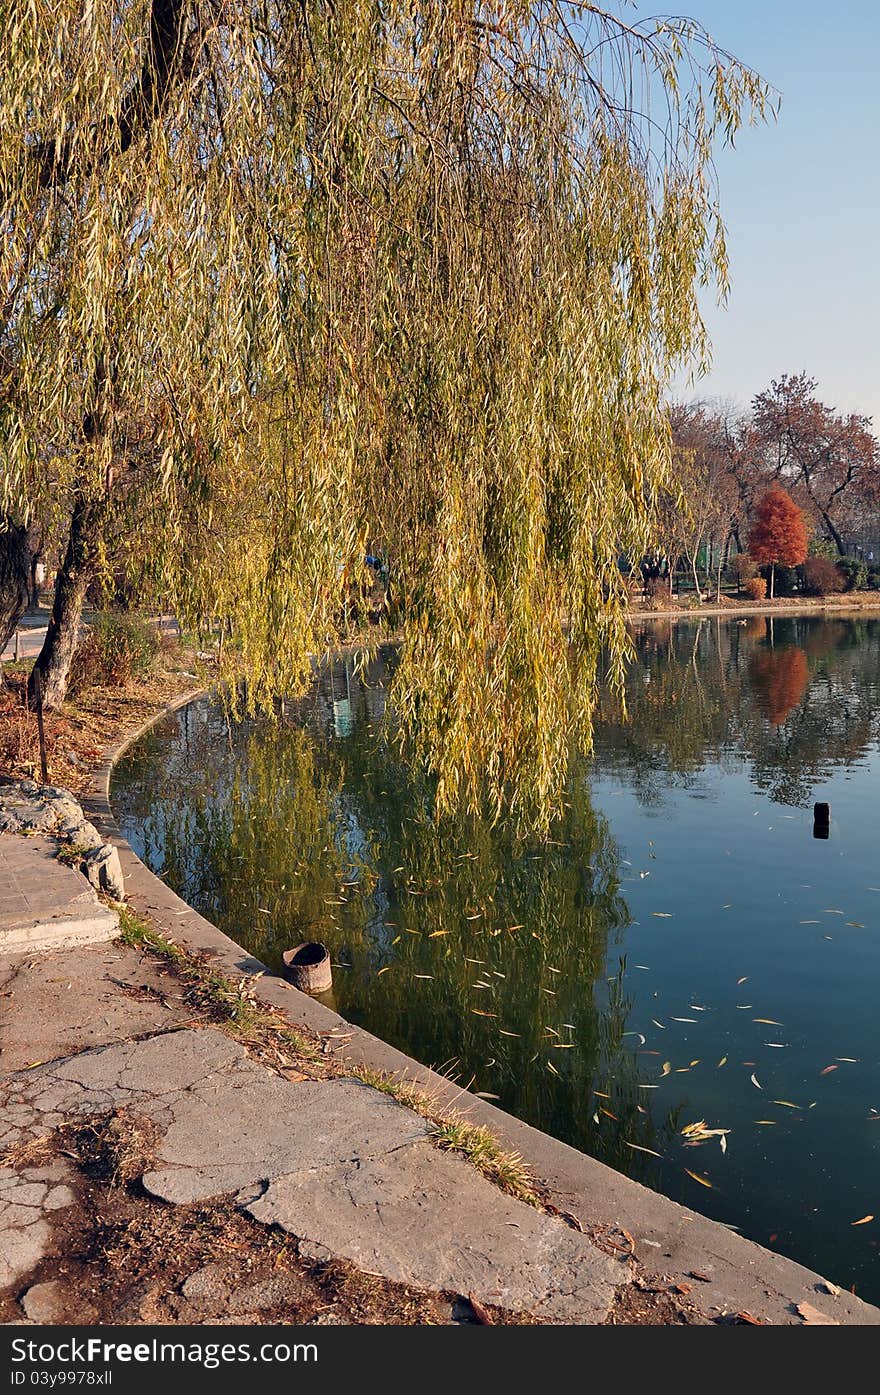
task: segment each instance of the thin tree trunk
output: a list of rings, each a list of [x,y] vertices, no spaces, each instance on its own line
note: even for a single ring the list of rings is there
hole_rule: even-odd
[[[44,540],[41,529],[32,529],[29,534],[29,539],[31,547],[30,568],[30,605],[32,609],[37,609],[39,605],[41,586],[37,579],[37,572],[44,554]]]
[[[101,525],[105,508],[104,502],[78,497],[73,509],[65,557],[57,578],[52,614],[43,646],[34,666],[29,683],[29,696],[35,698],[35,674],[39,674],[42,684],[42,702],[46,709],[57,709],[63,704],[67,689],[71,663],[76,649],[86,592],[96,568]]]
[[[692,574],[694,579],[697,603],[702,605],[702,596],[701,587],[698,574],[697,565],[697,551],[690,558]]]
[[[30,593],[30,552],[27,529],[16,525],[10,519],[6,519],[0,533],[0,653],[6,647],[27,607]]]
[[[769,598],[772,600],[774,596],[775,567],[775,563],[771,563],[770,588]]]

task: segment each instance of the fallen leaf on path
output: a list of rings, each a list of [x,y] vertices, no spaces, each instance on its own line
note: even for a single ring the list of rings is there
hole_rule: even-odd
[[[824,1314],[808,1302],[803,1302],[796,1305],[797,1311],[802,1318],[805,1325],[840,1325],[838,1320]]]
[[[478,1323],[482,1325],[494,1325],[494,1321],[488,1310],[473,1292],[469,1292],[467,1296],[471,1308]]]

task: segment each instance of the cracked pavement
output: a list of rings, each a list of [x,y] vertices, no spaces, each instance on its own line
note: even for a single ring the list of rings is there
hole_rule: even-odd
[[[555,1321],[602,1322],[629,1272],[625,1264],[600,1252],[586,1236],[498,1190],[457,1154],[440,1152],[431,1141],[429,1127],[419,1116],[379,1091],[352,1079],[290,1082],[247,1056],[243,1048],[214,1028],[190,1029],[106,1046],[7,1077],[0,1092],[0,1146],[14,1153],[69,1122],[119,1110],[154,1127],[157,1139],[142,1183],[148,1194],[174,1205],[189,1205],[225,1195],[260,1223],[278,1227],[304,1242],[310,1254],[343,1258],[374,1274],[418,1287],[477,1293],[483,1301]],[[57,1188],[36,1205],[38,1220],[15,1271],[45,1242],[51,1225],[42,1212],[71,1202]],[[19,1203],[10,1230],[21,1224]]]

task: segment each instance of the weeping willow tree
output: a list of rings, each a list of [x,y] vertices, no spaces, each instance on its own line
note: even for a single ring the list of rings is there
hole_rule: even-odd
[[[369,546],[386,556],[405,637],[394,697],[405,739],[436,780],[437,802],[544,817],[562,788],[570,743],[588,746],[600,654],[618,671],[626,650],[620,556],[645,550],[657,495],[671,482],[664,387],[673,368],[707,354],[696,291],[713,279],[726,291],[726,253],[713,180],[712,146],[772,104],[768,88],[689,20],[637,24],[591,5],[544,0],[0,0],[0,450],[0,510],[17,519],[63,499],[68,533],[46,644],[36,666],[46,704],[62,702],[86,588],[122,532],[125,560],[188,621],[206,613],[225,616],[235,638],[223,661],[246,674],[253,704],[296,689],[331,633],[343,587]]]

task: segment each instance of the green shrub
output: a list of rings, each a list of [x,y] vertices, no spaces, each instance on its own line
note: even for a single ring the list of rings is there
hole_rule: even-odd
[[[832,561],[836,561],[838,554],[837,547],[831,539],[814,534],[810,539],[809,546],[809,555],[822,557]]]
[[[848,556],[837,559],[837,566],[845,578],[847,591],[867,589],[868,581],[868,565],[863,559]]]
[[[820,556],[807,557],[803,565],[804,587],[808,595],[820,596],[839,593],[846,589],[846,579],[842,572],[830,559]]]
[[[800,573],[796,567],[777,566],[775,571],[774,590],[775,596],[791,596],[800,590]]]
[[[88,632],[75,653],[71,668],[69,691],[74,695],[94,686],[122,686],[132,678],[147,676],[155,668],[160,642],[155,628],[139,615],[111,610],[95,613]]]

